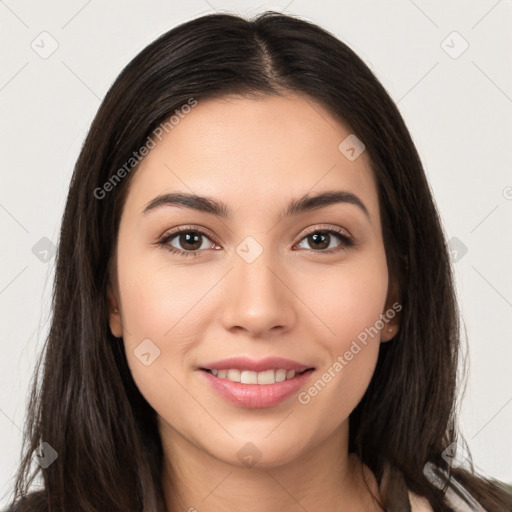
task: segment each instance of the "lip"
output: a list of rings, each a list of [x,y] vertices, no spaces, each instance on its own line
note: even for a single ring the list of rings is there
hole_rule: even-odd
[[[277,370],[279,369],[292,370],[299,372],[309,369],[313,367],[302,364],[296,361],[277,357],[269,357],[259,360],[254,360],[247,357],[234,357],[201,365],[200,369],[215,369],[224,370],[232,369],[247,370],[257,372],[262,372],[268,370]]]
[[[288,380],[271,384],[262,385],[258,384],[244,384],[217,377],[202,368],[199,372],[213,390],[226,400],[239,407],[258,409],[273,407],[283,402],[292,396],[296,395],[306,382],[315,369],[311,368],[303,372]]]

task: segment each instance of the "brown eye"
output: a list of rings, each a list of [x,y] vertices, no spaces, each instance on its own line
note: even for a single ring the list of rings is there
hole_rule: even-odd
[[[179,228],[165,236],[165,237],[157,243],[173,253],[185,256],[198,256],[202,250],[210,249],[215,245],[206,233],[196,228],[188,228]]]
[[[334,252],[353,246],[354,242],[352,238],[334,229],[324,230],[318,230],[318,229],[306,235],[302,240],[307,241],[309,247],[302,247],[304,248],[319,252],[324,252],[329,253]],[[334,241],[338,239],[338,244]],[[304,242],[301,241],[299,245]]]
[[[324,249],[328,248],[331,238],[330,234],[322,233],[314,233],[316,234],[308,235],[307,239],[309,244],[315,249]]]
[[[200,249],[202,240],[201,241],[202,235],[194,232],[184,232],[186,233],[181,233],[174,237],[179,243],[183,249],[188,250],[192,250],[192,251]]]

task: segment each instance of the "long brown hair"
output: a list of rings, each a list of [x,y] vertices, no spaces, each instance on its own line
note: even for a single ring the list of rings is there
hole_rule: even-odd
[[[161,478],[163,453],[153,409],[141,395],[131,376],[121,341],[110,333],[106,292],[111,273],[123,203],[137,164],[114,178],[156,127],[192,98],[196,101],[233,94],[252,96],[295,91],[320,102],[365,144],[377,182],[388,268],[403,305],[400,331],[392,341],[381,345],[377,367],[366,394],[351,415],[349,447],[375,474],[381,489],[381,505],[384,510],[408,510],[406,488],[426,497],[436,512],[451,510],[443,501],[444,492],[454,475],[488,511],[512,510],[512,496],[470,469],[452,471],[443,453],[457,438],[455,423],[459,329],[449,255],[439,218],[418,153],[396,105],[364,62],[345,44],[318,26],[292,16],[268,11],[252,20],[226,14],[207,15],[175,27],[148,46],[125,67],[105,97],[89,131],[74,170],[62,224],[56,264],[51,326],[45,347],[41,384],[37,367],[26,420],[22,459],[17,476],[13,501],[24,511],[165,511]],[[46,469],[31,467],[31,456],[46,441],[59,455]],[[441,490],[423,473],[427,462],[446,471]],[[44,490],[29,493],[29,486],[40,472],[44,480]]]

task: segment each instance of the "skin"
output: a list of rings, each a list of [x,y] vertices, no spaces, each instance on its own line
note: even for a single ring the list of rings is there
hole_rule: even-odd
[[[376,184],[366,152],[351,162],[337,147],[351,133],[318,103],[297,94],[258,99],[235,97],[202,101],[153,148],[134,175],[121,218],[110,299],[110,325],[113,335],[123,338],[127,359],[134,379],[144,397],[156,411],[166,460],[162,478],[168,510],[232,511],[243,510],[251,512],[340,510],[363,511],[376,510],[354,455],[348,455],[348,418],[367,388],[375,368],[380,343],[390,340],[398,331],[397,315],[307,404],[298,403],[296,395],[273,407],[252,409],[232,405],[207,386],[199,367],[211,361],[239,355],[259,359],[269,356],[288,358],[316,368],[303,389],[309,388],[349,347],[358,334],[374,324],[397,299],[392,297],[382,233]],[[160,193],[179,192],[200,194],[225,202],[235,213],[229,220],[182,207],[164,206],[143,215],[144,207]],[[280,214],[292,199],[339,188],[357,195],[367,208],[369,216],[354,204],[338,203],[280,220]],[[203,229],[211,238],[201,237],[197,256],[180,256],[155,243],[178,226]],[[307,235],[317,232],[337,226],[356,240],[356,246],[345,248],[342,240],[331,234],[328,248],[319,247]],[[247,236],[252,236],[264,250],[256,260],[249,264],[235,250]],[[150,339],[160,350],[160,355],[147,367],[133,353],[143,339]],[[236,454],[250,441],[262,457],[250,468]],[[167,244],[184,251],[189,247],[179,235]],[[373,474],[365,467],[369,487],[379,496]],[[182,503],[171,493],[171,473]],[[341,250],[329,254],[324,251],[337,247]]]

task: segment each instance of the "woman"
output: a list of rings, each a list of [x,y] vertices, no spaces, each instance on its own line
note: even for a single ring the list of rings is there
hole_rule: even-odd
[[[13,510],[173,511],[178,510],[384,510],[389,511],[512,510],[512,495],[471,470],[451,467],[457,440],[455,427],[456,371],[459,344],[457,314],[447,247],[419,157],[396,106],[366,65],[344,44],[318,26],[270,11],[251,21],[225,14],[205,16],[174,28],[147,47],[123,70],[100,106],[76,165],[65,210],[58,253],[52,323],[46,351],[40,397],[33,390],[28,419],[27,449],[18,474],[15,499],[26,495],[32,455],[40,465],[46,488],[21,500]]]

